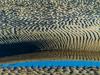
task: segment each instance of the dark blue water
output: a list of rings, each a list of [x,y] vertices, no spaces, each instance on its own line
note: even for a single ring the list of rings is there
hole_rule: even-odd
[[[18,43],[6,44],[1,44],[0,47],[0,57],[7,56],[15,55],[22,54],[35,52],[40,50],[39,45],[38,43],[38,46],[36,42],[20,42],[22,43]]]

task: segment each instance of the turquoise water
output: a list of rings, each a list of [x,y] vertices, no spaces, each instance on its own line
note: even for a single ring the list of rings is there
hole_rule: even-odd
[[[9,64],[1,64],[1,67],[19,67],[17,66],[24,67],[22,66],[27,67],[31,66],[34,67],[42,67],[47,66],[45,67],[56,66],[66,66],[64,67],[70,66],[74,66],[81,67],[86,66],[84,67],[89,67],[93,66],[100,67],[100,61],[80,61],[66,60],[61,61],[59,60],[60,61],[56,60],[54,61],[35,61],[25,62],[21,62]]]

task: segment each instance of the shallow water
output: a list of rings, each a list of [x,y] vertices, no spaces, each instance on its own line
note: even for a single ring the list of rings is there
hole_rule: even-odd
[[[9,64],[1,64],[1,67],[30,67],[28,66],[37,67],[42,67],[47,66],[45,67],[59,66],[67,66],[65,67],[70,66],[74,66],[83,67],[86,66],[84,67],[89,67],[93,66],[100,67],[100,61],[85,61],[79,60],[81,61],[77,60],[60,60],[62,61],[58,60],[54,60],[56,61],[51,60],[47,61],[48,60],[43,60],[41,61],[40,59],[39,61],[35,61],[25,62],[21,62]]]

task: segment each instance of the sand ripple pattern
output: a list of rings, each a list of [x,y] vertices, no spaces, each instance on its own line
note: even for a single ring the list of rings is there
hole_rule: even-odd
[[[40,48],[38,49],[45,50],[87,50],[95,50],[99,51],[100,49],[100,1],[98,0],[0,0],[0,44],[8,44],[20,42],[32,42],[36,44],[34,45]]]

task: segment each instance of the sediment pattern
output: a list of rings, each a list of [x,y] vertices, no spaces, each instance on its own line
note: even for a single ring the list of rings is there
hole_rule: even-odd
[[[100,68],[96,67],[70,67],[72,66],[68,67],[61,67],[57,66],[59,67],[20,67],[12,68],[14,67],[10,68],[1,68],[0,70],[0,74],[3,75],[100,75]]]
[[[57,49],[62,50],[94,50],[99,51],[100,49],[100,1],[98,0],[0,0],[0,44],[9,44],[13,43],[22,42],[32,41],[33,43],[36,42],[35,46],[39,47],[40,50],[53,50]]]
[[[27,61],[37,60],[35,61],[42,60],[62,60],[60,61],[65,60],[77,60],[90,61],[88,60],[93,61],[98,61],[99,63],[100,59],[100,52],[92,51],[71,51],[63,50],[65,51],[61,50],[59,50],[55,51],[57,50],[51,51],[48,50],[47,52],[47,50],[45,51],[36,52],[24,54],[9,56],[10,57],[6,56],[2,58],[0,58],[0,64],[7,63],[13,63]]]

